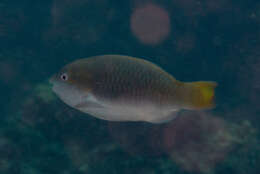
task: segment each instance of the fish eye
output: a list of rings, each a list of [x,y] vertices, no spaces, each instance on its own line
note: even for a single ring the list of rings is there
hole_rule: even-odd
[[[68,74],[67,73],[63,73],[64,74],[61,74],[60,78],[62,79],[60,80],[67,81],[68,79]]]

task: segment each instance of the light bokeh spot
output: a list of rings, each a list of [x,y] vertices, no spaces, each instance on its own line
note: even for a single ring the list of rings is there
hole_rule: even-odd
[[[133,12],[131,16],[130,23],[131,21],[131,29],[133,33],[141,43],[152,45],[156,45],[160,43],[166,39],[170,32],[170,18],[168,13],[166,10],[159,6],[154,4],[148,4],[146,5],[141,7],[137,7]]]

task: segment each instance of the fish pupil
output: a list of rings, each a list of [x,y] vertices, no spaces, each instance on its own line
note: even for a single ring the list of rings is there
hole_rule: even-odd
[[[68,75],[65,73],[61,75],[61,79],[64,81],[67,81],[68,79]]]

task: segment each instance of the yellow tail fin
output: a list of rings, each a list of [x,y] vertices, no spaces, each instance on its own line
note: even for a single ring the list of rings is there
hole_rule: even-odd
[[[214,82],[199,81],[197,82],[188,83],[192,86],[191,101],[192,99],[191,107],[195,109],[207,109],[214,108],[215,106],[215,100],[214,102],[215,96],[215,89],[218,83]]]

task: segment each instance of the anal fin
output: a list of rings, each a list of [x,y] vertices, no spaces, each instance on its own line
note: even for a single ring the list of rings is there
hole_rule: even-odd
[[[165,117],[164,118],[148,121],[155,124],[161,124],[169,122],[177,118],[178,114],[178,111],[174,111],[172,112]]]

